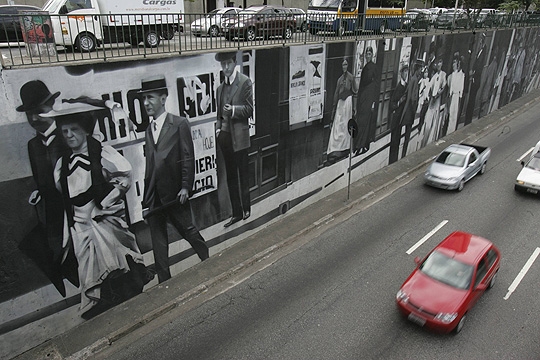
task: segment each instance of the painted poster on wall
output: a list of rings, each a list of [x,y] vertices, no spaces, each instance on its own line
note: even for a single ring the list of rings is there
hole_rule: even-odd
[[[289,111],[290,125],[298,124],[322,119],[324,106],[324,79],[325,53],[325,49],[324,45],[317,45],[313,46],[299,46],[290,48],[290,78],[289,101]]]

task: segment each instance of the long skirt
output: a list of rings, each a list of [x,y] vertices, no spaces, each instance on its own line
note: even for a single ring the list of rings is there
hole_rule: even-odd
[[[343,100],[339,100],[336,108],[335,117],[334,117],[331,131],[327,150],[327,154],[334,152],[341,152],[349,149],[350,145],[350,136],[348,132],[348,123],[352,116],[352,95]]]
[[[82,207],[74,207],[74,224],[71,228],[71,234],[75,253],[78,263],[78,269],[81,291],[81,299],[80,310],[81,314],[87,311],[98,303],[101,297],[101,285],[113,271],[116,277],[127,273],[131,270],[128,262],[127,255],[136,263],[143,264],[142,256],[135,239],[134,234],[129,231],[127,224],[118,214],[122,212],[123,207],[119,206],[115,209],[110,208],[105,215],[96,208],[93,200]]]

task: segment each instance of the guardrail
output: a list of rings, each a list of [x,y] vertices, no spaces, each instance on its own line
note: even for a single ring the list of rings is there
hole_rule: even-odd
[[[77,61],[108,61],[120,58],[133,57],[145,58],[173,54],[197,53],[210,50],[250,48],[273,45],[281,46],[302,43],[317,43],[355,38],[400,36],[420,31],[428,32],[439,31],[434,22],[428,27],[405,26],[407,17],[371,16],[337,17],[329,15],[246,16],[242,15],[224,19],[206,18],[206,14],[154,14],[150,15],[104,14],[51,15],[42,11],[15,15],[0,15],[0,44],[1,64],[3,68],[46,65]],[[443,30],[449,32],[469,31],[475,28],[496,28],[539,25],[540,15],[531,14],[526,16],[520,15],[490,15],[473,21],[469,18],[466,26],[461,27],[453,26]]]

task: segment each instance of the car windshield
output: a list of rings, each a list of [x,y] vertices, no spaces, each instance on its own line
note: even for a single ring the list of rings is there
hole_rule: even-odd
[[[536,157],[534,157],[524,166],[526,167],[533,170],[540,171],[540,158]]]
[[[447,256],[435,250],[420,266],[420,271],[430,277],[440,282],[459,289],[468,289],[471,283],[473,272],[473,266],[465,264]]]
[[[207,14],[207,18],[211,18],[215,16],[218,13],[219,9],[216,9]]]
[[[463,167],[465,163],[465,155],[451,152],[447,151],[443,151],[437,158],[435,162],[445,164],[447,165],[459,167]]]

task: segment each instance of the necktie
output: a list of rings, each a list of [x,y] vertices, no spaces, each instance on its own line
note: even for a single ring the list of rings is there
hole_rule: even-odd
[[[152,122],[152,132],[154,140],[157,144],[158,137],[159,135],[157,130],[158,128],[157,123],[154,119]]]

